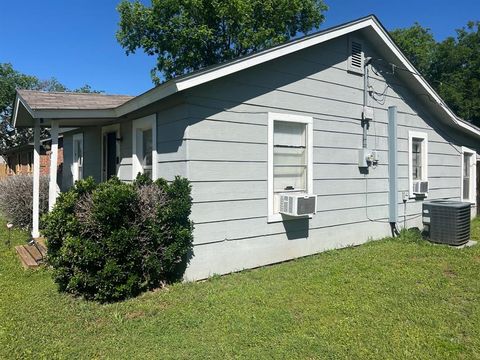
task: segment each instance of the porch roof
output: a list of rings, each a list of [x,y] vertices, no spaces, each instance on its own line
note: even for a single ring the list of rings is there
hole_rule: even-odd
[[[17,90],[17,95],[14,110],[14,116],[13,118],[15,127],[32,127],[34,118],[43,119],[42,126],[49,126],[50,119],[59,119],[59,126],[86,126],[110,121],[116,118],[114,109],[132,99],[134,96],[122,95],[113,95],[93,93],[53,92],[49,92],[30,90]],[[94,123],[90,123],[94,118]]]

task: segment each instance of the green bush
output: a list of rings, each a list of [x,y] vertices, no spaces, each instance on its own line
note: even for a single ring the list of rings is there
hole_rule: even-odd
[[[90,178],[76,182],[72,189],[60,195],[54,208],[50,213],[44,216],[42,233],[47,238],[48,250],[48,263],[54,268],[54,279],[60,290],[102,302],[116,301],[135,296],[144,291],[181,279],[191,253],[193,225],[189,219],[191,208],[191,188],[187,179],[177,177],[171,184],[162,179],[153,182],[144,176],[140,176],[131,184],[124,183],[115,178],[103,183],[97,184]]]

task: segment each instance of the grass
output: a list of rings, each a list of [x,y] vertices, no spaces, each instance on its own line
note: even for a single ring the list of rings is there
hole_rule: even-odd
[[[0,358],[66,358],[136,358],[147,359],[238,358],[261,359],[265,358],[306,359],[322,358],[429,359],[480,359],[480,246],[460,250],[434,245],[409,237],[381,240],[358,247],[328,252],[282,264],[211,279],[204,282],[180,284],[121,303],[102,305],[73,298],[57,292],[48,269],[24,271],[17,260],[14,249],[4,245],[6,230],[3,224],[0,228]],[[473,237],[480,240],[480,218],[474,221]],[[25,233],[14,231],[14,243],[22,243],[26,237]]]

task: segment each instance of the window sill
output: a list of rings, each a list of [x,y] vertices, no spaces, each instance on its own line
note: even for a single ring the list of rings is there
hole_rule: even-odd
[[[280,222],[296,220],[301,219],[307,219],[305,218],[312,219],[313,217],[313,215],[308,215],[295,217],[291,216],[284,215],[277,213],[276,214],[272,214],[268,215],[267,219],[267,223],[276,223]]]
[[[423,195],[421,194],[410,194],[409,199],[414,200],[423,200],[427,198],[428,198],[428,193],[427,193]]]

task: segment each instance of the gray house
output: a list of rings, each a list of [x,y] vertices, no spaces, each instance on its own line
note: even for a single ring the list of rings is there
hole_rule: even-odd
[[[38,138],[39,127],[50,127],[54,140],[59,127],[76,127],[75,131],[64,133],[64,187],[83,177],[92,176],[99,182],[113,175],[130,182],[140,172],[170,180],[179,175],[189,178],[193,188],[194,253],[184,278],[193,280],[273,263],[390,235],[393,227],[422,226],[421,210],[424,199],[455,199],[472,203],[472,215],[476,212],[476,159],[480,144],[480,130],[455,115],[403,55],[377,19],[370,16],[248,56],[169,81],[137,97],[90,94],[66,94],[18,91],[12,120],[17,127],[35,127]],[[52,206],[56,196],[56,184],[52,183],[50,196]],[[52,164],[56,163],[55,146],[52,142]],[[34,226],[33,235],[38,237],[38,221]]]

